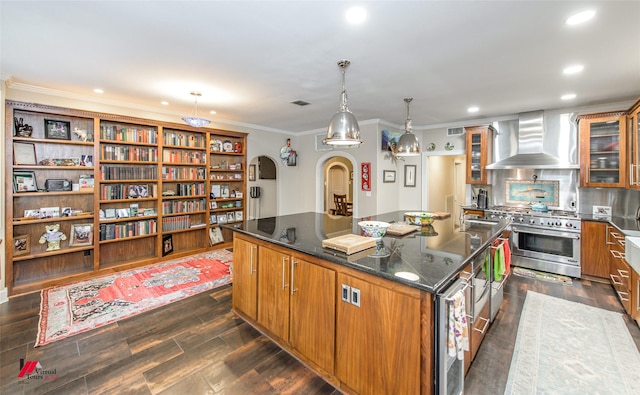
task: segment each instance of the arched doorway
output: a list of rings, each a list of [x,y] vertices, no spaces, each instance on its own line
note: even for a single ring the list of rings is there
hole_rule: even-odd
[[[322,183],[318,190],[321,194],[316,205],[319,212],[331,213],[334,208],[333,194],[342,194],[347,195],[347,200],[355,203],[353,209],[355,214],[355,206],[356,198],[353,183],[353,179],[354,159],[339,155],[335,155],[319,160],[318,171],[322,173],[319,178]]]

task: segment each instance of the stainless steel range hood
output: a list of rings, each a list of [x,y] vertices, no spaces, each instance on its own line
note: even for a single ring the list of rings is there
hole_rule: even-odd
[[[542,111],[533,111],[519,114],[517,130],[493,124],[497,131],[495,145],[502,143],[502,149],[494,150],[496,162],[486,166],[486,169],[580,169],[577,160],[577,131],[574,114],[560,114],[548,116]]]

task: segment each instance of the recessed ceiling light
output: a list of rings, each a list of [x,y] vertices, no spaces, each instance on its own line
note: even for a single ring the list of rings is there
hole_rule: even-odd
[[[358,24],[363,23],[367,16],[367,14],[365,9],[361,7],[352,7],[347,10],[347,11],[345,16],[348,22],[352,24]]]
[[[93,91],[95,92],[93,93],[103,94],[104,92],[104,90],[99,88],[95,88]]]
[[[591,19],[595,16],[595,10],[588,10],[586,11],[580,12],[571,16],[566,20],[566,24],[569,25],[575,25],[583,23]]]
[[[211,110],[210,113],[211,114],[216,114],[217,112],[215,110]]]
[[[583,65],[573,65],[566,67],[563,71],[563,73],[569,75],[578,73],[582,71],[583,71],[584,67]]]
[[[564,100],[569,100],[574,99],[576,98],[576,94],[572,93],[570,94],[566,94],[561,96],[561,99]]]
[[[479,107],[475,106],[471,106],[473,107],[469,107],[467,111],[470,113],[474,113],[479,111]]]
[[[169,105],[169,102],[166,101],[162,101],[161,104],[166,106]]]

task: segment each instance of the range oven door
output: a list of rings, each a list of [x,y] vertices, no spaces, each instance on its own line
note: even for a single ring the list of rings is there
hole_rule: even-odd
[[[580,266],[580,233],[553,229],[544,229],[527,226],[521,226],[513,224],[512,227],[512,255],[519,256],[562,264]]]

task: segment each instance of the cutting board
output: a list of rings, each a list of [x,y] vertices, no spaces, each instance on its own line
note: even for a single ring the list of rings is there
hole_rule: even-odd
[[[401,236],[415,231],[421,228],[420,226],[415,225],[411,225],[403,223],[392,223],[388,228],[386,233],[390,235],[394,235]]]
[[[450,213],[446,212],[432,212],[433,216],[437,218],[435,219],[443,219],[448,218],[452,215]]]
[[[376,246],[376,240],[372,238],[353,234],[344,235],[324,240],[323,239],[322,244],[323,247],[332,249],[346,253],[348,255]]]

